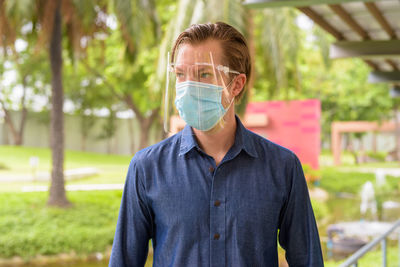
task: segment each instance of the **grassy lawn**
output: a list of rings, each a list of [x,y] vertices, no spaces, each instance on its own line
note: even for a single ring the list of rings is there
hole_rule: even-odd
[[[367,267],[373,267],[382,266],[382,251],[381,251],[379,246],[374,250],[368,253],[363,257],[362,257],[358,263],[358,266]],[[398,267],[399,265],[399,251],[397,246],[391,246],[393,247],[388,247],[387,254],[387,266],[390,267]],[[343,260],[341,261],[325,261],[324,263],[325,267],[336,267],[343,263],[345,261]]]
[[[359,194],[363,184],[368,181],[375,182],[375,175],[373,171],[376,168],[400,168],[399,162],[375,162],[359,164],[355,164],[353,156],[347,152],[342,152],[342,165],[338,166],[333,166],[333,157],[330,151],[325,150],[320,154],[321,175],[320,186],[331,194],[335,194],[343,192],[354,194]],[[400,190],[400,177],[386,176],[387,184],[393,191]]]
[[[66,184],[86,184],[109,183],[124,183],[126,174],[132,156],[111,155],[91,153],[87,152],[71,151],[66,150],[65,159],[64,170],[88,167],[93,167],[99,170],[99,174],[97,175],[77,180],[67,181]],[[0,177],[32,177],[32,172],[29,163],[29,157],[34,156],[39,157],[39,161],[38,172],[46,172],[50,173],[51,169],[51,154],[49,149],[43,148],[17,147],[11,146],[0,146],[0,167]],[[48,182],[15,182],[11,183],[1,183],[0,192],[21,191],[21,186],[34,185],[48,185]]]

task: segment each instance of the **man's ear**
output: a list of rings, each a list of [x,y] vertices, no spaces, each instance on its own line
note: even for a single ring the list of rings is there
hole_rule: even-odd
[[[245,74],[242,73],[238,75],[234,78],[234,80],[232,84],[232,93],[235,97],[240,94],[240,93],[243,89],[246,83],[246,81],[247,79]]]

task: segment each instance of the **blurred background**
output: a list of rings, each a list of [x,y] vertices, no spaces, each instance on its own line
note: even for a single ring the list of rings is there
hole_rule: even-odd
[[[253,61],[253,75],[244,99],[236,108],[247,128],[294,151],[302,162],[321,238],[326,266],[336,266],[359,248],[388,230],[400,216],[400,180],[399,153],[400,128],[398,120],[400,51],[395,44],[389,55],[381,55],[383,63],[364,58],[359,55],[339,56],[332,53],[332,44],[338,41],[375,39],[374,31],[387,29],[371,22],[373,13],[363,1],[335,1],[336,5],[327,5],[325,1],[303,1],[299,7],[293,1],[189,0],[103,0],[89,1],[67,0],[0,0],[0,266],[107,266],[114,234],[126,172],[131,158],[138,150],[164,139],[162,103],[168,53],[176,37],[191,24],[222,21],[232,25],[242,32],[248,41]],[[385,4],[374,4],[394,34],[382,39],[397,40],[400,35],[400,2],[387,0]],[[397,266],[400,258],[396,241],[400,234],[392,235],[385,244],[389,266]],[[379,247],[361,259],[362,266],[378,266],[384,262]],[[398,74],[371,84],[371,71],[385,71],[391,67]],[[286,266],[283,249],[279,249],[281,266]],[[358,34],[357,25],[368,37],[351,37]],[[151,241],[147,266],[152,266]],[[326,6],[310,7],[312,3]],[[178,120],[176,130],[182,128]]]

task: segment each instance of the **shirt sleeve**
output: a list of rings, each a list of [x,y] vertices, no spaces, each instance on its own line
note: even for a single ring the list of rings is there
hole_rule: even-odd
[[[118,220],[109,263],[109,267],[113,267],[144,266],[145,264],[148,252],[148,244],[151,237],[152,225],[151,214],[146,202],[145,193],[145,188],[141,180],[135,159],[133,159],[130,164],[126,180],[120,208]]]
[[[323,261],[319,236],[317,227],[310,200],[306,182],[300,162],[295,155],[293,167],[288,169],[288,196],[285,204],[281,212],[280,222],[279,241],[280,245],[285,249],[287,261],[290,267],[311,267],[324,266]]]

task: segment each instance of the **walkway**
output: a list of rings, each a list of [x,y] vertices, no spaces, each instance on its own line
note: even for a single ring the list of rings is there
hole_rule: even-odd
[[[124,184],[78,184],[74,185],[66,185],[66,187],[65,187],[67,191],[84,191],[105,190],[123,190],[124,186]],[[49,190],[49,186],[23,186],[21,189],[22,192],[44,192]]]
[[[11,182],[31,182],[46,181],[50,181],[50,172],[39,172],[35,175],[31,174],[22,173],[12,174],[14,173],[6,174],[2,174],[0,177],[0,182],[10,183]],[[71,180],[75,180],[84,178],[94,176],[99,174],[99,169],[92,167],[83,167],[85,168],[70,169],[64,171],[64,177],[66,181]]]

